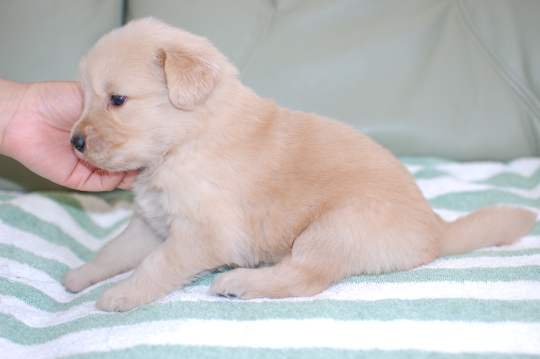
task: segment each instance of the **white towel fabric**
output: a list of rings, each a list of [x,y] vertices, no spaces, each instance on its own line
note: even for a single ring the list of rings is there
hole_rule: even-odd
[[[106,242],[123,230],[132,214],[129,192],[119,191],[107,194],[88,194],[49,192],[28,193],[5,191],[0,193],[0,358],[147,358],[152,357],[215,358],[331,358],[364,357],[387,358],[446,358],[455,356],[469,358],[527,358],[540,355],[540,224],[535,227],[532,233],[511,246],[487,248],[463,255],[443,258],[414,270],[377,276],[359,276],[348,278],[316,296],[303,298],[236,300],[210,296],[207,291],[215,275],[201,279],[155,303],[124,313],[106,313],[95,308],[95,302],[105,287],[132,274],[126,273],[93,286],[78,294],[68,293],[60,282],[67,271],[91,259]],[[522,206],[540,214],[540,158],[521,158],[508,163],[492,162],[461,163],[432,158],[402,158],[433,207],[445,219],[452,220],[477,208],[501,203]]]

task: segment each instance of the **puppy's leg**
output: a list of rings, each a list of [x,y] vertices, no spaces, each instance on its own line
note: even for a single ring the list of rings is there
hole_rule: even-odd
[[[150,303],[165,296],[191,282],[196,275],[204,271],[218,266],[215,261],[211,261],[206,254],[195,241],[191,242],[170,236],[144,259],[133,274],[128,278],[110,287],[103,292],[97,303],[97,307],[106,311],[126,311],[141,305]]]
[[[314,295],[326,289],[334,282],[344,276],[340,268],[344,263],[344,258],[339,258],[340,254],[329,252],[327,243],[332,238],[325,238],[329,231],[321,232],[314,228],[308,228],[297,238],[293,246],[291,254],[273,266],[254,269],[238,268],[222,274],[217,277],[210,289],[210,294],[223,296],[231,298],[240,298],[245,299],[262,297],[277,298]]]
[[[332,284],[351,275],[364,274],[377,274],[399,270],[407,270],[435,259],[438,253],[437,236],[439,224],[435,215],[427,213],[428,220],[418,216],[410,210],[400,218],[390,215],[394,213],[383,206],[380,210],[369,209],[369,211],[355,206],[350,206],[326,215],[311,224],[298,236],[293,245],[291,254],[272,267],[253,269],[240,268],[222,274],[216,278],[210,290],[211,294],[244,299],[262,297],[277,298],[314,295],[326,289]]]
[[[307,296],[311,296],[319,293],[328,288],[333,282],[332,276],[327,273],[322,272],[310,266],[304,266],[299,263],[290,255],[274,266],[254,269],[238,268],[220,275],[215,280],[210,289],[210,294],[222,296],[230,298],[237,298],[246,299],[263,297],[270,298],[277,298]]]
[[[137,267],[142,260],[156,247],[163,242],[138,214],[135,214],[131,220],[128,226],[121,234],[110,241],[98,254],[93,260],[76,269],[69,271],[64,278],[62,283],[70,292],[78,292],[98,282],[109,278]]]

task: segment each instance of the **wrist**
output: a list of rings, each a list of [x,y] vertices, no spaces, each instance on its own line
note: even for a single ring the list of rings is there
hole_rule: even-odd
[[[28,84],[14,82],[8,80],[0,79],[0,153],[11,157],[10,148],[10,144],[11,140],[9,134],[9,128],[13,123],[22,110],[23,96]]]

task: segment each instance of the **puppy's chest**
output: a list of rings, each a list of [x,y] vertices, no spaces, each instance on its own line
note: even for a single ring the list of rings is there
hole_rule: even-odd
[[[169,234],[169,229],[170,219],[163,206],[160,198],[162,195],[159,191],[151,190],[147,188],[142,188],[135,191],[134,189],[136,210],[147,222],[153,230],[157,232],[161,237],[166,238]]]
[[[226,232],[231,233],[231,228],[224,228],[239,226],[240,219],[238,215],[238,207],[234,205],[235,201],[230,194],[208,179],[191,176],[167,176],[167,183],[158,177],[142,174],[134,187],[136,211],[143,216],[154,230],[164,237],[168,236],[171,225],[180,226],[184,230],[191,232],[207,231],[210,226],[213,233]]]

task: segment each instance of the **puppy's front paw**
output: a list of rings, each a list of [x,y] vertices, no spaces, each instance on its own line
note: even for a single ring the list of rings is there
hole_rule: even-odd
[[[96,305],[99,309],[110,312],[122,312],[130,310],[141,305],[149,303],[151,301],[145,300],[144,295],[141,295],[133,286],[129,284],[129,278],[116,284],[106,289],[99,298]]]
[[[70,271],[66,274],[62,282],[68,291],[76,293],[81,291],[90,286],[98,282],[96,279],[92,270],[87,263],[84,265]]]
[[[261,296],[251,283],[253,269],[238,268],[219,275],[214,281],[209,291],[211,295],[216,295],[231,298],[247,299],[261,297]]]
[[[141,283],[133,279],[133,276],[106,289],[99,298],[96,304],[97,307],[102,310],[112,312],[121,312],[128,311],[139,306],[151,303],[167,295],[171,291],[167,291],[153,284],[156,283]]]

